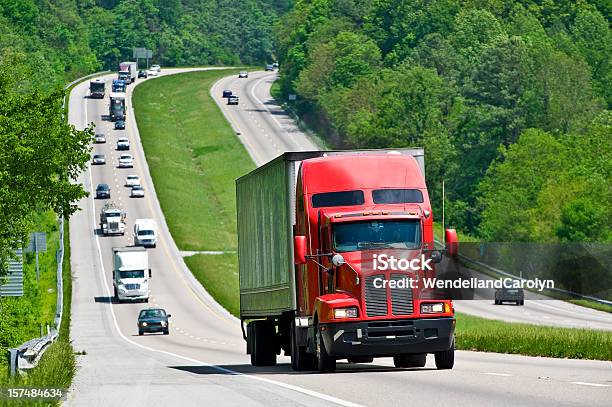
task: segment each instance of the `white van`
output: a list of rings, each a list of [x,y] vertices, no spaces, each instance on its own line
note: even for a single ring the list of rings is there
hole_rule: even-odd
[[[151,219],[136,219],[134,226],[134,246],[156,247],[157,239],[157,229],[155,221]]]

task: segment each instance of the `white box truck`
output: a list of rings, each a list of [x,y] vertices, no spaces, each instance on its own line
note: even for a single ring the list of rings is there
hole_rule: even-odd
[[[113,275],[114,297],[117,302],[130,301],[141,301],[148,302],[150,292],[149,285],[149,280],[151,277],[151,270],[149,267],[147,249],[140,247],[113,247]]]
[[[139,246],[150,247],[155,248],[157,241],[157,229],[156,222],[152,219],[137,219],[134,224],[134,230],[133,234],[134,240],[134,245]]]

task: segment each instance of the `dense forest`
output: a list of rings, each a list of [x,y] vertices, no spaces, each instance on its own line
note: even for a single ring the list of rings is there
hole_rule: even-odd
[[[83,188],[72,181],[85,167],[88,160],[91,130],[77,131],[66,123],[62,115],[63,87],[69,80],[104,69],[116,70],[119,61],[132,59],[132,47],[147,47],[153,51],[153,61],[164,66],[218,64],[262,63],[270,60],[273,50],[273,26],[278,17],[292,6],[291,0],[0,0],[0,139],[0,277],[9,253],[25,239],[34,222],[35,214],[49,210],[68,217],[76,209],[73,204],[86,194]]]
[[[612,9],[610,1],[530,0],[422,0],[406,1],[384,0],[298,0],[294,10],[284,16],[277,28],[277,50],[281,68],[281,93],[298,95],[297,109],[309,122],[324,133],[335,147],[388,147],[423,146],[426,150],[427,179],[439,220],[442,179],[446,187],[447,222],[461,230],[491,241],[612,241],[612,135],[610,131],[612,94],[610,13]]]
[[[118,62],[132,59],[132,47],[147,47],[153,51],[154,61],[164,66],[217,64],[260,63],[270,60],[273,50],[273,26],[279,14],[287,11],[292,5],[292,0],[0,0],[0,58],[9,53],[20,53],[27,56],[25,63],[30,67],[33,73],[29,82],[32,86],[45,88],[101,69],[116,69]]]

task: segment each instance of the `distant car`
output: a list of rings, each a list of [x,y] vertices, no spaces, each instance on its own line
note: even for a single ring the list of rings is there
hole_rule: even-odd
[[[126,177],[125,186],[130,187],[137,186],[135,185],[140,185],[141,183],[140,179],[138,175],[129,175]]]
[[[130,154],[121,154],[118,165],[119,168],[133,168],[133,156]]]
[[[161,68],[160,65],[156,64],[152,65],[151,66],[149,69],[156,72],[157,73],[161,72]]]
[[[114,129],[117,130],[124,130],[125,128],[125,121],[123,120],[117,120],[116,122],[115,120]]]
[[[145,333],[161,332],[165,335],[169,334],[168,320],[171,316],[171,314],[166,314],[165,310],[160,308],[148,308],[140,311],[137,324],[138,328],[138,332],[141,337]]]
[[[240,71],[238,75],[238,78],[248,78],[248,72],[246,71]]]
[[[223,98],[231,97],[230,96],[232,95],[232,91],[230,90],[223,90],[223,94],[222,92]]]
[[[239,103],[239,97],[235,95],[234,95],[227,97],[227,105],[238,105]]]
[[[279,68],[279,66],[278,62],[275,62],[272,64],[273,68]]]
[[[138,73],[138,78],[147,78],[148,76],[147,71],[143,70],[140,70]]]
[[[96,188],[95,197],[97,199],[110,199],[111,197],[110,188],[108,184],[102,183],[103,184],[98,184]]]
[[[524,290],[521,288],[502,287],[504,288],[496,289],[495,294],[495,305],[500,305],[504,302],[513,302],[517,305],[524,305]]]
[[[139,198],[144,197],[144,188],[141,186],[143,185],[135,185],[131,187],[130,197],[135,198]]]
[[[130,148],[130,144],[128,138],[124,137],[117,139],[116,149],[119,150],[129,150]]]
[[[267,66],[266,64],[265,71],[272,71],[274,70],[274,66],[272,64],[268,64]]]
[[[106,164],[105,155],[103,154],[94,154],[92,158],[92,164],[97,165],[102,165]]]
[[[147,72],[148,76],[156,76],[158,75],[158,71],[150,69]]]
[[[94,137],[94,143],[100,144],[101,143],[106,143],[106,138],[104,134],[100,133],[96,133]]]

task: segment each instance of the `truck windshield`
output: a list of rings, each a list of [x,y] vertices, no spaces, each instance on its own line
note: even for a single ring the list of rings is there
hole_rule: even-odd
[[[121,212],[119,211],[107,211],[105,214],[106,217],[119,217],[121,216]]]
[[[415,249],[421,246],[421,232],[420,221],[416,219],[400,220],[353,222],[336,224],[333,228],[333,235],[334,249],[338,252],[343,252],[367,250],[384,248],[389,249]]]
[[[125,271],[119,271],[119,275],[120,279],[139,278],[144,278],[145,275],[144,270],[129,270]]]
[[[138,234],[139,236],[143,236],[154,235],[154,231],[152,230],[139,230]]]

